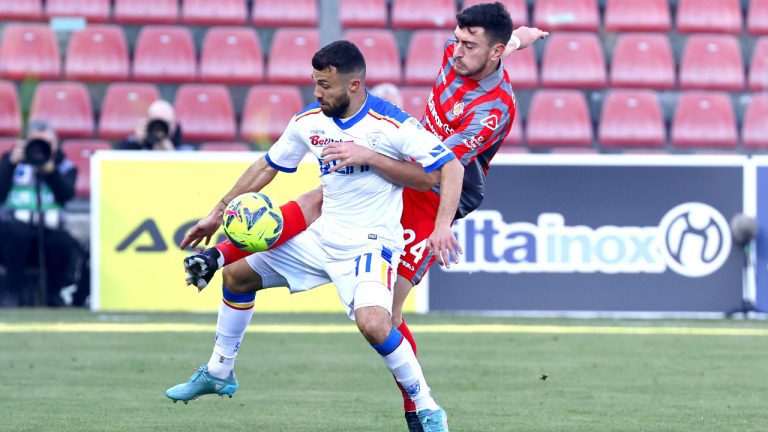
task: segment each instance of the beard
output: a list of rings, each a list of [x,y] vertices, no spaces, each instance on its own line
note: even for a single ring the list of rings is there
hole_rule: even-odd
[[[350,99],[348,95],[344,94],[340,98],[336,105],[331,105],[321,106],[321,112],[328,117],[341,117],[345,113],[348,108],[350,104]]]

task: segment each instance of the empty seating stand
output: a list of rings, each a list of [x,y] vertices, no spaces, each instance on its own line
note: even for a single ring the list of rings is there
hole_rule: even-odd
[[[436,28],[451,29],[455,27],[456,3],[454,0],[393,0],[392,7],[392,27],[395,29],[419,29]]]
[[[647,0],[643,1],[631,0],[607,0],[605,8],[605,29],[610,32],[629,32],[633,31],[650,32],[667,32],[671,30],[671,24],[669,0]]]
[[[248,93],[242,115],[240,138],[247,142],[262,144],[271,144],[282,134],[291,119],[304,105],[298,87],[287,85],[259,85],[251,87]]]
[[[133,78],[140,81],[161,82],[172,82],[177,83],[193,81],[196,77],[197,68],[195,52],[195,48],[190,31],[187,27],[179,26],[144,26],[138,36],[134,55],[133,72]]]
[[[307,85],[312,83],[309,74],[312,57],[319,48],[319,35],[317,29],[279,28],[274,33],[267,69],[268,82],[279,84],[290,84]]]
[[[529,20],[526,0],[499,0],[507,9],[513,21],[513,26],[516,28],[520,26],[528,25]],[[465,0],[463,3],[463,9],[482,3],[488,3],[488,0]]]
[[[673,146],[680,148],[708,149],[713,148],[735,148],[737,141],[737,131],[734,111],[728,94],[724,92],[691,91],[680,93],[672,124],[671,137]]]
[[[427,104],[428,97],[431,91],[431,87],[404,87],[400,89],[403,102],[403,110],[418,120],[421,120],[425,112]]]
[[[280,0],[254,0],[252,15],[252,21],[256,26],[271,27],[284,27],[288,26],[303,27],[316,27],[318,20],[317,0],[294,0],[290,1]]]
[[[547,31],[583,31],[596,32],[599,27],[599,16],[597,0],[539,0],[534,3],[533,21],[535,26]]]
[[[46,13],[49,18],[60,17],[83,17],[89,22],[107,22],[110,18],[110,0],[46,0]]]
[[[150,104],[159,98],[158,88],[154,84],[134,83],[114,83],[107,88],[100,112],[99,135],[103,138],[121,140],[126,138],[134,133],[140,119],[145,118]]]
[[[431,30],[417,30],[412,32],[405,63],[405,75],[404,80],[406,85],[417,86],[433,85],[439,71],[444,53],[444,48],[451,33],[445,30]]]
[[[387,0],[339,0],[339,14],[342,27],[347,28],[382,28],[387,26]]]
[[[663,147],[666,141],[666,137],[663,117],[656,93],[651,90],[627,90],[617,89],[609,92],[603,104],[602,112],[599,125],[599,140],[602,145],[610,147]]]
[[[753,94],[744,116],[742,131],[742,135],[744,147],[751,150],[768,150],[768,94],[763,93]]]
[[[749,5],[747,19],[747,29],[750,34],[755,35],[768,35],[768,0],[750,0]]]
[[[680,86],[684,89],[730,90],[735,91],[744,89],[745,79],[743,60],[739,43],[735,36],[728,35],[704,34],[690,35],[683,51],[680,68]]]
[[[677,7],[677,28],[680,33],[727,33],[738,34],[742,32],[743,27],[740,0],[678,0]]]
[[[514,90],[515,89],[522,88],[533,88],[537,87],[539,82],[537,66],[535,54],[535,49],[524,49],[513,52],[503,60],[503,65],[507,71]]]
[[[114,20],[119,23],[124,24],[173,24],[178,22],[179,18],[179,9],[177,0],[115,0],[114,11]]]
[[[399,85],[402,74],[400,60],[400,56],[393,32],[388,29],[352,29],[345,32],[345,38],[355,44],[361,51],[366,61],[366,84],[373,85],[384,82],[388,82]]]
[[[129,76],[129,58],[127,44],[121,27],[113,25],[91,25],[82,30],[73,32],[69,41],[65,64],[65,75],[67,79],[87,81],[107,81],[126,80]]]
[[[208,84],[185,84],[178,87],[174,105],[178,121],[182,126],[185,141],[230,141],[235,139],[236,129],[234,111],[228,89],[224,85]]]
[[[588,107],[583,92],[576,90],[540,90],[534,94],[529,110],[526,129],[527,133],[527,142],[530,147],[592,147],[593,134]]]
[[[546,87],[569,88],[600,88],[606,85],[606,70],[603,49],[597,35],[592,33],[579,33],[559,32],[551,35],[548,40],[542,61],[542,85]]]
[[[42,0],[7,0],[5,1],[0,1],[0,20],[14,21],[21,20],[40,20],[42,17]]]
[[[617,87],[635,87],[659,89],[672,89],[675,85],[675,66],[671,46],[666,34],[644,33],[632,33],[630,34],[622,34],[618,37],[613,54],[611,72],[611,85]]]
[[[14,80],[33,79],[59,79],[61,69],[58,46],[55,35],[49,27],[43,24],[8,24],[3,31],[0,43],[0,76]]]
[[[205,26],[222,25],[243,25],[247,23],[247,17],[246,0],[183,0],[182,19],[184,23],[192,25],[201,25]]]
[[[758,39],[758,40],[754,47],[751,59],[749,73],[749,86],[752,91],[768,90],[768,37],[765,36]]]
[[[205,82],[235,84],[251,84],[263,81],[264,77],[264,61],[260,43],[256,32],[252,28],[242,27],[221,26],[209,28],[203,41],[200,63],[200,79]]]
[[[75,187],[75,193],[77,197],[88,199],[90,196],[90,159],[96,151],[103,150],[112,150],[109,142],[102,140],[97,140],[71,139],[63,142],[62,149],[67,157],[76,165],[78,172]]]

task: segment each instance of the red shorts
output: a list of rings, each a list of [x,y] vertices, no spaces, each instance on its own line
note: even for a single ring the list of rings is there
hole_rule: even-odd
[[[422,192],[408,188],[404,188],[403,197],[403,212],[401,221],[404,231],[405,248],[397,272],[415,285],[419,282],[435,260],[434,254],[429,251],[426,246],[426,240],[432,234],[439,204],[440,196],[432,191]]]

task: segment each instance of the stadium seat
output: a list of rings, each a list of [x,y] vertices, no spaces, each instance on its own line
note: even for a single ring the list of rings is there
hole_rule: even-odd
[[[260,82],[264,79],[264,60],[258,35],[252,28],[246,27],[213,27],[208,30],[203,41],[200,62],[200,80],[206,82],[237,84],[250,84]]]
[[[42,18],[42,4],[41,0],[6,0],[4,1],[0,1],[0,20],[6,21],[29,20],[38,20]]]
[[[114,83],[107,88],[101,108],[99,126],[99,137],[107,139],[124,139],[133,134],[140,119],[145,117],[150,104],[159,98],[158,88],[153,84],[129,83]]]
[[[12,82],[6,81],[0,81],[0,136],[7,137],[19,137],[21,129],[21,111],[17,91],[15,86]]]
[[[543,86],[562,88],[599,88],[606,85],[606,69],[602,45],[597,35],[592,33],[575,33],[561,32],[552,34],[549,38],[544,50],[541,77]]]
[[[339,0],[339,13],[342,27],[347,28],[381,28],[387,26],[387,0]]]
[[[453,29],[456,25],[455,14],[456,16],[456,2],[453,0],[393,0],[392,5],[392,28],[397,29],[421,29],[434,28]]]
[[[193,81],[196,76],[195,48],[190,31],[187,27],[177,26],[144,26],[139,34],[136,43],[133,67],[133,76],[135,80],[154,82],[184,82]]]
[[[593,134],[588,107],[583,92],[576,90],[539,90],[533,96],[528,113],[526,129],[527,133],[527,140],[529,147],[550,147],[565,146],[588,147],[592,146]]]
[[[311,58],[319,48],[319,32],[315,29],[280,28],[275,31],[270,51],[267,72],[268,81],[272,83],[308,85],[312,83],[310,76],[311,68]]]
[[[539,0],[535,2],[533,16],[534,26],[550,32],[555,31],[582,31],[597,32],[599,25],[599,17],[597,0]]]
[[[59,79],[61,66],[58,46],[55,34],[46,24],[8,24],[3,31],[0,43],[0,76],[14,80],[33,79]]]
[[[89,137],[93,135],[94,126],[93,113],[90,96],[84,84],[77,82],[42,82],[36,87],[29,115],[30,120],[39,118],[48,120],[56,130],[58,135],[63,138],[76,137]]]
[[[416,119],[421,121],[425,112],[429,95],[431,91],[431,87],[404,87],[400,89],[404,105],[402,109]]]
[[[290,1],[280,0],[254,0],[252,15],[253,22],[256,26],[271,27],[284,27],[288,26],[305,27],[317,27],[318,17],[317,0],[294,0]]]
[[[671,47],[667,34],[640,33],[619,35],[613,52],[611,70],[611,85],[615,87],[634,87],[660,89],[672,89],[675,85],[675,66]]]
[[[89,22],[107,22],[110,17],[110,0],[46,0],[46,13],[49,18],[58,17],[83,17]]]
[[[179,86],[174,103],[178,122],[182,125],[184,141],[214,141],[219,140],[223,141],[234,140],[236,132],[235,116],[231,99],[228,89],[224,85],[208,84],[185,84]]]
[[[535,49],[523,49],[525,50],[515,51],[503,60],[503,65],[508,73],[513,89],[524,88],[534,88],[538,86],[538,77],[537,64],[535,54]]]
[[[749,86],[752,91],[768,90],[768,37],[760,37],[754,47],[751,59],[749,73]]]
[[[240,136],[243,141],[254,143],[272,143],[280,137],[291,119],[304,105],[300,92],[298,87],[286,85],[258,85],[250,88],[245,103],[242,116]]]
[[[750,34],[755,35],[768,35],[768,0],[750,0],[747,17],[747,29]]]
[[[682,33],[727,33],[740,34],[742,31],[742,14],[740,0],[678,0],[677,7],[677,30]]]
[[[105,81],[126,80],[129,76],[129,55],[126,40],[121,26],[114,25],[91,25],[82,30],[73,32],[69,41],[65,63],[65,75],[66,79],[89,81]]]
[[[498,150],[502,152],[506,152],[515,151],[512,149],[521,148],[523,141],[522,118],[523,117],[521,113],[518,113],[513,121],[511,128],[509,133],[503,142],[501,148]]]
[[[219,0],[215,1],[205,0],[183,0],[182,19],[184,23],[191,25],[200,25],[204,26],[221,25],[242,25],[246,24],[248,18],[246,4],[246,0]]]
[[[751,100],[744,115],[742,130],[743,143],[746,148],[753,149],[768,150],[768,93],[753,94]]]
[[[673,146],[681,148],[735,148],[737,140],[736,122],[733,108],[728,93],[722,92],[689,91],[681,93],[679,97],[672,123],[671,136]]]
[[[240,142],[207,142],[200,145],[199,150],[202,151],[251,151],[251,148],[248,144]]]
[[[353,29],[345,32],[344,38],[355,44],[361,50],[366,62],[366,77],[365,81],[367,85],[374,85],[384,82],[389,82],[398,85],[400,84],[402,72],[401,69],[400,56],[394,34],[390,29]]]
[[[124,24],[173,24],[178,22],[179,14],[178,0],[115,0],[114,13],[114,20],[119,23]]]
[[[412,34],[408,48],[405,64],[405,84],[414,86],[425,85],[433,85],[439,72],[443,57],[445,45],[451,34],[444,30],[415,30]]]
[[[526,0],[499,0],[507,9],[513,21],[513,27],[516,28],[520,26],[525,26],[529,24],[529,20]],[[462,9],[465,9],[471,6],[482,3],[487,3],[489,0],[464,0]]]
[[[636,0],[607,0],[605,7],[605,30],[611,32],[639,31],[648,32],[669,32],[671,29],[671,24],[669,0],[647,0],[640,2]]]
[[[87,200],[90,196],[90,159],[97,150],[111,150],[112,148],[109,142],[102,140],[93,140],[65,140],[62,144],[62,149],[67,157],[76,165],[78,172],[75,187],[76,196]]]
[[[734,90],[743,90],[745,83],[744,65],[739,43],[735,36],[727,35],[700,34],[689,36],[682,55],[680,67],[680,86],[684,89]]]
[[[603,146],[612,147],[664,147],[666,140],[663,115],[655,92],[651,90],[623,90],[617,89],[609,92],[603,104],[598,133],[599,141]]]
[[[16,144],[18,142],[19,138],[8,138],[0,137],[0,156],[12,150],[12,149]]]

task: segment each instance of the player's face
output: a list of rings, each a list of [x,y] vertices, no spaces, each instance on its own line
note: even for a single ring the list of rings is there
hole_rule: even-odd
[[[314,91],[314,96],[320,104],[321,109],[324,114],[329,117],[343,117],[350,104],[349,87],[349,79],[343,75],[336,72],[335,67],[331,67],[324,70],[314,70],[312,75],[315,82]]]
[[[481,27],[466,27],[462,29],[457,27],[454,32],[457,39],[455,46],[453,58],[454,60],[454,69],[459,76],[463,77],[467,77],[478,80],[483,78],[496,69],[500,57],[504,50],[504,45],[500,44],[493,45],[489,43],[485,33],[485,29]]]

